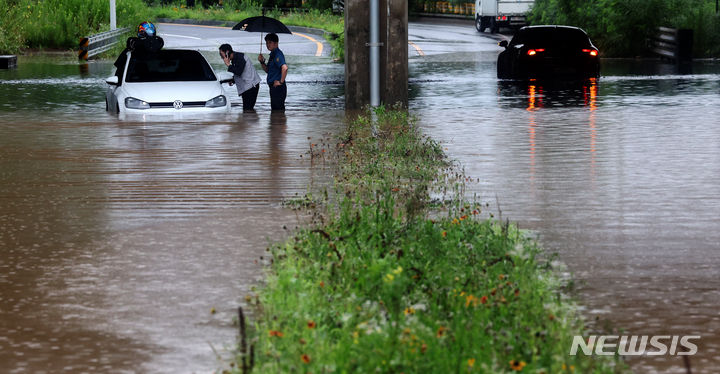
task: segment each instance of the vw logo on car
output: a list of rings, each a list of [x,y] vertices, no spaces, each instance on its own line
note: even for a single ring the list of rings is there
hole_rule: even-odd
[[[177,110],[178,110],[182,109],[183,105],[182,101],[178,100],[175,100],[173,104],[173,107]]]

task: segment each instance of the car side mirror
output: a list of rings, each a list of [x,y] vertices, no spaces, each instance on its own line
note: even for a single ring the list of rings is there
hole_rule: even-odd
[[[508,46],[508,42],[507,40],[503,40],[498,43],[498,44],[500,47],[507,48]]]
[[[116,76],[111,76],[106,79],[106,83],[110,85],[118,85],[119,81],[119,78]]]
[[[228,72],[216,72],[217,76],[220,83],[227,83],[234,82],[233,74],[232,74]]]

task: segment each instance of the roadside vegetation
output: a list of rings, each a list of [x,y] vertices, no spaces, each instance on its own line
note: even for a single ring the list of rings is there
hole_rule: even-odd
[[[573,335],[583,335],[583,324],[571,301],[561,293],[564,283],[557,277],[548,258],[516,226],[493,217],[481,204],[462,200],[465,178],[450,162],[437,142],[423,136],[405,112],[379,110],[352,120],[337,142],[311,146],[312,157],[337,157],[337,171],[334,190],[319,204],[311,204],[316,224],[297,232],[293,239],[273,247],[266,283],[257,294],[247,296],[256,322],[247,330],[241,318],[241,344],[232,370],[239,373],[342,372],[448,373],[453,372],[609,373],[624,371],[624,364],[607,357],[568,356]]]
[[[76,48],[80,38],[102,31],[109,30],[109,0],[47,0],[43,1],[29,0],[0,0],[0,31],[0,53],[17,53],[26,48],[41,49],[65,49]],[[116,10],[119,26],[136,25],[142,22],[147,9],[145,3],[141,0],[125,0],[117,2]]]
[[[105,0],[0,0],[0,8],[5,11],[0,13],[0,53],[18,53],[25,49],[60,49],[65,50],[76,49],[81,38],[96,33],[109,30],[109,2]],[[187,1],[161,1],[124,0],[116,2],[117,27],[135,26],[144,21],[153,22],[159,18],[209,20],[219,20],[237,22],[245,18],[262,14],[261,2],[248,0],[228,0],[221,6],[209,0],[204,7],[201,1],[197,1],[194,7],[187,8]],[[286,24],[322,29],[328,32],[327,40],[331,43],[336,58],[342,61],[344,53],[344,20],[342,15],[333,14],[322,1],[317,3],[318,8],[300,8],[295,11],[284,10],[273,8],[266,11],[267,16],[277,18]]]
[[[593,1],[577,0],[537,0],[529,16],[531,24],[563,24],[581,27],[586,31],[605,57],[625,57],[646,56],[650,54],[650,41],[659,26],[693,29],[694,33],[694,57],[720,57],[720,16],[716,11],[714,1],[696,0],[597,0]]]

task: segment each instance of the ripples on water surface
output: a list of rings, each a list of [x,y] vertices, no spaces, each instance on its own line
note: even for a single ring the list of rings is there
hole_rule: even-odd
[[[479,55],[466,59],[473,62],[444,61],[417,63],[414,75],[428,79],[441,78],[440,65],[451,70],[443,83],[417,83],[411,104],[428,134],[442,142],[451,156],[461,162],[469,176],[481,179],[470,191],[495,207],[498,200],[503,216],[520,222],[521,227],[536,230],[546,250],[558,252],[578,282],[580,299],[597,329],[610,325],[619,333],[641,335],[700,335],[699,354],[691,358],[694,372],[713,373],[720,364],[720,123],[720,66],[716,63],[696,63],[690,71],[674,71],[674,66],[644,62],[605,61],[601,80],[574,85],[533,82],[518,85],[495,80],[493,55]],[[636,372],[685,372],[681,358],[674,356],[632,360]]]

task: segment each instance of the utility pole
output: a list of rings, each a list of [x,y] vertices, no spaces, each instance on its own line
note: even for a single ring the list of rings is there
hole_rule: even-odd
[[[114,31],[117,27],[116,22],[116,0],[110,0],[110,29]]]

